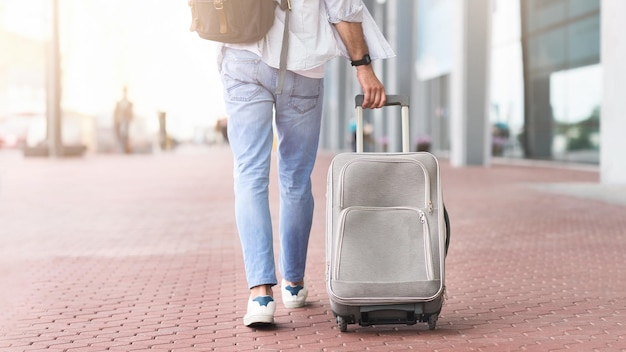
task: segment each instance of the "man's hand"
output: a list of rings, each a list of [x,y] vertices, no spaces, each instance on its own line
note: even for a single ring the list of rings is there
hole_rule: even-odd
[[[376,75],[371,64],[356,66],[356,75],[364,94],[363,108],[380,108],[384,106],[386,102],[385,88]],[[352,60],[358,60],[368,53],[367,45],[364,37],[361,23],[355,22],[342,22],[334,24]]]
[[[356,68],[357,79],[364,93],[363,108],[380,108],[384,106],[386,102],[386,95],[384,87],[375,74],[371,65],[363,65]]]

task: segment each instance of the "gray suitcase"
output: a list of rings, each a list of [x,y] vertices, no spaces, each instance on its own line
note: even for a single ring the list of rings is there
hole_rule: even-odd
[[[443,304],[445,291],[444,264],[449,238],[449,220],[443,203],[438,160],[432,154],[425,152],[409,152],[408,130],[409,112],[409,99],[405,96],[387,96],[387,106],[401,106],[402,117],[403,153],[363,153],[363,112],[361,107],[363,99],[361,94],[355,100],[357,115],[357,152],[337,154],[329,167],[327,183],[326,262],[326,282],[332,311],[341,331],[346,331],[349,323],[364,326],[386,324],[404,324],[411,325],[421,322],[428,323],[429,329],[434,329]]]

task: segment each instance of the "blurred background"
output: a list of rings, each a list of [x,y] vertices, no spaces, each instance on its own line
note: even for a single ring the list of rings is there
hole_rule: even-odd
[[[475,139],[485,140],[491,156],[519,159],[528,159],[593,164],[599,164],[599,126],[603,79],[600,52],[601,0],[482,0],[470,1],[446,0],[389,1],[368,1],[370,8],[399,56],[379,64],[378,70],[383,73],[388,91],[410,93],[414,113],[411,145],[448,155],[459,141]],[[387,148],[395,150],[399,149],[399,128],[375,111],[369,118],[373,133],[371,149]],[[326,86],[337,87],[338,94],[352,84],[351,71],[337,65]],[[461,163],[488,163],[482,151],[476,161],[467,160]],[[331,137],[325,140],[327,145],[340,145]],[[459,131],[464,123],[469,124],[468,131]],[[344,115],[354,107],[348,104]],[[478,108],[469,105],[486,103]],[[480,127],[473,131],[471,125]],[[486,149],[481,145],[473,148]]]
[[[113,115],[117,101],[122,98],[123,88],[127,87],[129,100],[133,103],[134,117],[130,127],[135,152],[145,151],[151,148],[159,127],[159,113],[166,112],[168,137],[177,141],[211,141],[216,120],[224,115],[220,83],[216,68],[214,43],[203,40],[189,32],[190,12],[186,1],[169,1],[157,3],[149,0],[81,0],[0,0],[0,135],[2,148],[36,146],[44,140],[46,135],[46,97],[50,76],[51,44],[54,24],[53,7],[57,5],[59,57],[63,143],[69,145],[82,143],[91,151],[112,152],[116,150],[113,130]]]
[[[617,0],[363,0],[398,56],[373,64],[389,93],[409,94],[412,108],[410,140],[412,150],[426,150],[450,159],[453,165],[488,165],[494,160],[529,160],[598,166],[606,165],[604,174],[615,173],[616,179],[626,183],[626,162],[613,164],[619,150],[615,147],[603,149],[612,152],[602,157],[600,144],[624,146],[619,131],[621,119],[603,119],[607,123],[619,123],[600,131],[606,86],[619,87],[621,67],[614,58],[620,57],[619,30],[606,29],[620,22],[602,14],[606,6],[619,10],[625,6]],[[44,145],[54,123],[54,99],[58,100],[59,133],[63,145],[83,145],[87,152],[121,152],[113,121],[115,108],[125,88],[135,116],[129,126],[133,154],[168,148],[183,143],[209,144],[222,142],[227,119],[222,102],[222,90],[215,62],[215,44],[189,32],[190,12],[185,0],[158,3],[148,0],[0,0],[0,142],[3,148],[35,147]],[[320,147],[335,152],[351,149],[354,143],[354,95],[361,91],[349,62],[337,59],[327,65],[324,119]],[[401,148],[399,120],[386,118],[387,111],[366,112],[366,151],[397,151]],[[607,111],[621,110],[613,98]],[[604,55],[603,50],[616,50],[616,55]]]

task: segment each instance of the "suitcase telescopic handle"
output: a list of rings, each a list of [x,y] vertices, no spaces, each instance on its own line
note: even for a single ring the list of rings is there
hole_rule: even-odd
[[[387,98],[385,106],[401,106],[402,120],[402,151],[406,153],[410,152],[409,129],[409,97],[405,95],[386,95]],[[356,152],[363,153],[363,111],[362,104],[363,106],[364,95],[360,95],[356,95],[355,100],[355,105],[357,114],[356,123]]]

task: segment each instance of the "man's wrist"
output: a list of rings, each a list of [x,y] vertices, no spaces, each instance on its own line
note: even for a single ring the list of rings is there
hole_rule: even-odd
[[[371,59],[369,55],[370,54],[366,54],[360,59],[351,61],[351,65],[356,67],[357,66],[369,65],[371,63]]]

